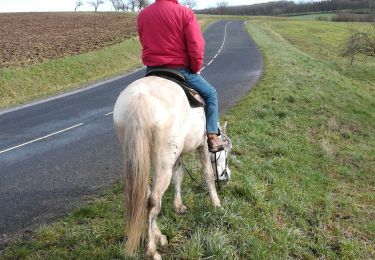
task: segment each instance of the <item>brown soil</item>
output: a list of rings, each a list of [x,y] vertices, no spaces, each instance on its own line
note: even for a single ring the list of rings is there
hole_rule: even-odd
[[[42,62],[46,60],[53,59],[69,55],[75,55],[95,50],[121,42],[136,35],[137,33],[136,16],[131,14],[119,13],[16,13],[14,14],[0,14],[0,68],[24,66],[29,64]]]

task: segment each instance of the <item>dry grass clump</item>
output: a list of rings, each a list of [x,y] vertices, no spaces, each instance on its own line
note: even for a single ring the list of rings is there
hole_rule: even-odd
[[[330,19],[335,22],[372,22],[374,21],[374,17],[372,15],[368,14],[347,13],[344,12],[340,12],[335,16]]]

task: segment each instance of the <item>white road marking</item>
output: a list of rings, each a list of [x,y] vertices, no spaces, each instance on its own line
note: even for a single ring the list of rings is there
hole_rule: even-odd
[[[76,128],[80,126],[84,125],[84,123],[80,123],[80,124],[75,125],[71,127],[67,128],[64,129],[47,135],[33,140],[16,146],[0,151],[0,154],[10,151],[17,148],[22,147],[29,144],[36,142],[61,133],[64,132],[68,131],[74,128]]]
[[[109,115],[113,114],[113,110],[112,112],[105,114],[105,116],[109,116]]]
[[[220,48],[211,61],[208,62],[206,66],[205,66],[200,70],[202,71],[207,67],[215,60],[222,50],[225,44],[227,33],[227,27],[230,22],[227,22],[225,26],[224,34],[224,38],[222,44]]]

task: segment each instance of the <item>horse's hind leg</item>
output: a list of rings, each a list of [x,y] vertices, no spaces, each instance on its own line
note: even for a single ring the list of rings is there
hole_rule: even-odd
[[[186,211],[186,206],[182,204],[181,189],[181,185],[183,178],[183,170],[181,160],[181,158],[179,158],[175,164],[173,168],[173,179],[175,190],[174,206],[176,213],[185,213]]]
[[[214,175],[210,159],[210,155],[209,155],[207,142],[205,142],[202,146],[198,148],[199,154],[200,159],[202,164],[206,183],[207,183],[208,188],[210,196],[211,199],[214,206],[215,207],[221,207],[220,200],[217,194],[216,188],[215,185]]]
[[[156,167],[152,190],[148,200],[149,213],[148,224],[148,234],[147,257],[155,259],[161,259],[160,255],[156,252],[157,244],[163,246],[167,244],[167,238],[162,234],[157,226],[156,220],[161,208],[161,200],[163,195],[167,189],[171,180],[172,174],[172,166],[168,167]]]

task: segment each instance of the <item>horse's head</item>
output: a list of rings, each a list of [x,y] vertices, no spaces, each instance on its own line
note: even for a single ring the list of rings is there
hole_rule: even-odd
[[[227,181],[230,180],[231,176],[231,172],[228,165],[228,161],[231,148],[232,148],[232,143],[226,133],[227,123],[226,121],[221,129],[220,125],[219,127],[221,135],[220,134],[219,138],[222,138],[227,141],[228,145],[224,147],[224,150],[214,153],[210,153],[212,166],[215,178],[215,180],[223,181]]]

